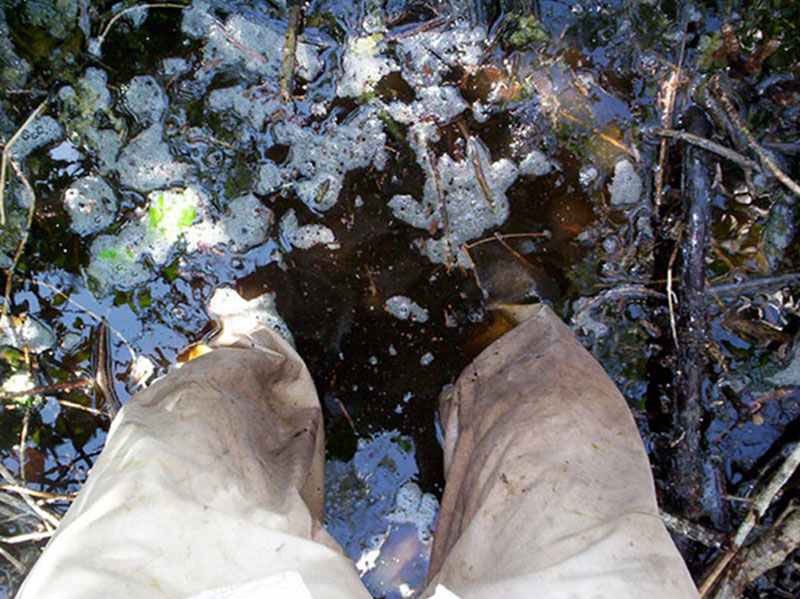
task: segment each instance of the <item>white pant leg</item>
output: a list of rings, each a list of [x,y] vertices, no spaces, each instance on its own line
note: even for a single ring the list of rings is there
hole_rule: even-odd
[[[296,570],[315,599],[369,598],[351,562],[321,526],[323,494],[323,432],[321,411],[313,384],[301,359],[283,339],[266,328],[239,323],[239,333],[222,335],[222,346],[174,371],[128,401],[113,423],[105,447],[79,495],[20,590],[19,599],[101,597],[105,599],[184,598],[204,590],[254,580]]]
[[[466,599],[594,599],[668,599],[697,598],[697,592],[687,570],[658,515],[649,462],[628,406],[606,373],[550,309],[542,306],[535,315],[490,346],[462,373],[444,407],[446,485],[432,554],[430,594],[439,582]]]

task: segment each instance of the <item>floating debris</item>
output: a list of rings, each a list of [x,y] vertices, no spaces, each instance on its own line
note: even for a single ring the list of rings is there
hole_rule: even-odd
[[[39,148],[47,145],[63,137],[64,131],[62,127],[57,120],[50,116],[45,115],[34,119],[21,133],[9,150],[10,157],[18,160],[27,157],[30,153]]]
[[[421,252],[434,263],[444,264],[446,259],[445,244],[449,241],[452,247],[458,249],[464,244],[481,237],[485,231],[504,223],[508,217],[509,207],[505,192],[517,177],[519,170],[511,160],[503,159],[489,164],[482,172],[485,189],[482,185],[471,160],[456,161],[446,154],[439,158],[436,167],[444,203],[449,216],[448,241],[443,237],[427,239],[417,244]],[[417,228],[428,230],[434,217],[439,214],[439,194],[433,177],[426,177],[422,201],[418,202],[408,195],[394,196],[389,203],[394,215],[399,219]],[[471,268],[471,261],[460,249],[457,254],[456,264],[465,268]]]
[[[114,167],[118,174],[121,183],[126,186],[142,192],[146,192],[162,188],[184,184],[189,176],[189,166],[178,162],[173,158],[163,137],[164,124],[156,123],[146,129],[131,141],[122,151],[119,158]]]
[[[111,187],[101,178],[97,176],[88,176],[77,180],[67,189],[64,195],[64,204],[71,218],[70,227],[74,232],[82,236],[88,235],[99,231],[107,227],[113,222],[117,207],[117,198]]]
[[[395,509],[387,515],[386,519],[392,522],[413,524],[417,529],[421,542],[431,542],[439,508],[439,504],[435,496],[430,493],[423,493],[422,489],[412,480],[402,485],[398,491],[395,500]]]
[[[610,200],[611,204],[615,206],[622,206],[635,204],[640,200],[643,189],[643,184],[641,179],[634,167],[628,160],[622,159],[616,163],[612,180],[609,186]]]
[[[428,311],[406,296],[400,295],[396,295],[386,300],[384,304],[384,309],[393,316],[401,320],[411,320],[415,322],[424,323],[428,321],[429,317]]]
[[[520,173],[521,175],[538,177],[546,175],[552,170],[553,166],[545,154],[538,150],[532,150],[523,160],[519,165]]]
[[[337,94],[341,97],[360,97],[365,94],[372,91],[380,79],[391,72],[398,70],[399,66],[390,58],[380,55],[386,48],[384,36],[380,33],[373,33],[372,35],[348,40],[342,59],[342,73],[337,84]]]
[[[133,78],[124,90],[124,107],[140,125],[147,127],[161,120],[168,107],[167,95],[152,76],[141,76]]]
[[[280,222],[280,232],[282,237],[286,240],[287,244],[296,248],[306,250],[316,245],[324,245],[332,250],[340,248],[333,232],[328,228],[322,225],[316,224],[311,224],[299,226],[296,214],[294,209],[290,209],[282,218]]]

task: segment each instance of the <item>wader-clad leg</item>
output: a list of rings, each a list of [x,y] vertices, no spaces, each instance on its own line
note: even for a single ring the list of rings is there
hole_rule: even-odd
[[[79,495],[22,588],[19,598],[29,599],[101,597],[105,599],[184,598],[200,591],[297,571],[315,599],[369,598],[350,561],[321,525],[323,498],[323,431],[321,410],[310,375],[296,352],[276,334],[248,319],[230,318],[213,352],[185,364],[131,399],[115,419],[103,450]]]
[[[598,598],[619,599],[677,599],[698,597],[691,579],[658,514],[648,459],[627,404],[596,360],[577,342],[569,330],[549,308],[542,306],[533,316],[489,347],[463,372],[442,407],[445,436],[445,489],[432,555],[430,593],[439,582],[466,599]]]

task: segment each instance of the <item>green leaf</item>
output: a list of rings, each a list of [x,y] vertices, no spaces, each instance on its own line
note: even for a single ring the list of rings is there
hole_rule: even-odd
[[[98,255],[99,258],[104,259],[112,260],[118,258],[118,250],[111,248],[107,248],[109,249],[102,250]]]

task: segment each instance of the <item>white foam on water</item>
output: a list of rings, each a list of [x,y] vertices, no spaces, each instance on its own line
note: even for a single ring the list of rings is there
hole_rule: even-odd
[[[415,322],[423,323],[427,322],[429,315],[427,310],[406,296],[400,295],[395,295],[386,300],[384,304],[384,309],[393,316],[401,320],[411,320]]]
[[[63,199],[65,207],[70,216],[70,228],[79,235],[88,235],[104,229],[113,222],[117,207],[117,196],[107,182],[98,176],[87,176],[74,181],[64,193]]]

